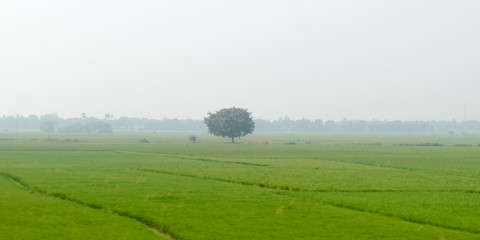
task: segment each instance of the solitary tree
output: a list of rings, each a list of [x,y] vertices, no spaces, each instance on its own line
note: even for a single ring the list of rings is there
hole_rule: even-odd
[[[245,109],[238,108],[232,107],[234,108],[222,109],[214,113],[208,113],[208,117],[204,117],[204,122],[207,126],[210,133],[216,136],[226,137],[231,138],[233,144],[234,143],[234,139],[238,137],[245,136],[253,132],[255,125],[250,113]]]

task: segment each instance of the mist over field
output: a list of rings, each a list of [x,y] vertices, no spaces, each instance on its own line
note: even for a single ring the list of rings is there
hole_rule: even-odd
[[[395,1],[373,0],[337,0],[333,1],[293,0],[196,1],[120,0],[84,1],[76,0],[0,1],[0,240],[86,240],[150,239],[155,240],[321,240],[418,240],[479,240],[480,233],[480,0],[411,0]]]
[[[276,1],[270,0],[248,1],[1,1],[0,6],[0,90],[0,116],[57,114],[65,118],[79,118],[82,112],[99,119],[109,112],[117,118],[122,116],[157,119],[203,119],[207,113],[226,107],[235,106],[248,109],[257,119],[276,120],[287,115],[290,119],[355,120],[459,121],[480,120],[480,70],[479,66],[480,52],[480,2],[471,0],[453,1]]]

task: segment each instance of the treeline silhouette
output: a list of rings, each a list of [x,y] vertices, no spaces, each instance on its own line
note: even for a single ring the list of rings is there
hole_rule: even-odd
[[[350,120],[334,121],[312,120],[306,119],[292,120],[287,117],[276,120],[255,119],[255,131],[284,132],[445,132],[456,133],[475,132],[480,131],[480,121],[473,120],[458,122],[456,120],[446,121],[405,121],[373,120],[369,121],[363,120]],[[42,124],[55,122],[55,132],[69,132],[79,128],[74,126],[86,126],[101,122],[109,125],[114,130],[138,130],[161,131],[206,131],[207,129],[202,120],[184,119],[164,119],[160,120],[154,119],[125,117],[115,118],[107,118],[101,119],[92,117],[66,118],[62,118],[55,114],[47,114],[38,116],[34,115],[24,116],[2,116],[0,119],[0,129],[3,131],[28,130],[42,130]]]

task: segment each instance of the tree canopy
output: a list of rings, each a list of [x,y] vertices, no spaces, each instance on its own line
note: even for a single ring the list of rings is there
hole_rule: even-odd
[[[227,137],[231,139],[233,144],[235,138],[239,138],[248,134],[253,133],[255,125],[251,113],[244,109],[233,107],[231,108],[225,108],[220,110],[215,113],[208,113],[208,117],[204,117],[204,122],[207,126],[210,133],[216,136]]]

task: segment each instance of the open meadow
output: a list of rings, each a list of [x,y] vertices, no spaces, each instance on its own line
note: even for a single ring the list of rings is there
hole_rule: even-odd
[[[190,133],[143,133],[137,132],[105,135],[69,134],[5,133],[0,134],[0,239],[179,239],[183,240],[292,239],[480,239],[480,136],[470,135],[426,134],[268,134],[256,133],[230,145],[229,140],[198,133],[196,142],[189,141]]]

